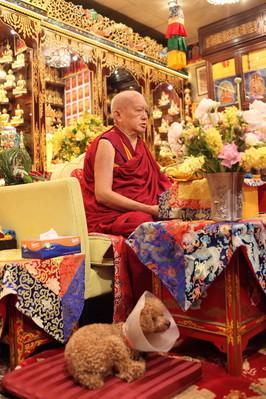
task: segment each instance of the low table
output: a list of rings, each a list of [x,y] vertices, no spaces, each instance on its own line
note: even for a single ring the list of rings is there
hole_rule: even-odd
[[[247,344],[248,340],[266,328],[266,219],[259,219],[217,223],[210,221],[184,222],[177,220],[143,223],[129,236],[127,243],[134,250],[140,261],[153,272],[154,284],[154,293],[161,298],[171,312],[183,335],[212,341],[222,351],[227,353],[228,365],[228,372],[233,375],[240,375],[242,370],[242,354]]]
[[[84,303],[84,285],[85,255],[81,253],[72,255],[68,255],[44,260],[38,259],[21,259],[21,249],[15,250],[0,251],[0,306],[2,322],[1,336],[2,342],[8,343],[10,350],[10,365],[11,369],[20,363],[34,351],[36,347],[53,340],[61,343],[65,343],[76,326],[82,311]]]

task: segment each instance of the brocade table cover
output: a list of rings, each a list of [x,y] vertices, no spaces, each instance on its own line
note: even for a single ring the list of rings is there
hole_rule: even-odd
[[[242,220],[238,222],[222,222],[216,223],[212,221],[190,222],[175,220],[168,221],[148,222],[141,225],[129,236],[127,243],[135,252],[141,262],[149,268],[159,278],[175,299],[182,310],[187,311],[192,305],[198,307],[200,303],[200,298],[206,294],[206,290],[227,266],[235,250],[240,247],[246,252],[246,258],[262,289],[266,295],[266,219],[262,220]]]
[[[84,303],[84,290],[85,284],[84,279],[85,267],[84,254],[74,254],[44,260],[40,259],[26,259],[4,260],[0,258],[0,300],[10,294],[16,295],[17,298],[15,306],[20,312],[31,319],[34,323],[59,342],[65,343],[73,330],[80,317]]]

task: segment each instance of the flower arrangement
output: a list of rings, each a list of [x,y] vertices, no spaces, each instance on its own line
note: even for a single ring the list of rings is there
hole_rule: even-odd
[[[226,108],[222,112],[218,112],[219,103],[209,99],[203,99],[199,104],[195,111],[195,120],[189,123],[185,126],[181,123],[175,123],[175,126],[169,130],[168,137],[168,141],[170,146],[177,157],[182,157],[182,161],[178,166],[178,174],[187,176],[200,175],[208,173],[227,172],[242,172],[249,171],[253,169],[262,169],[266,167],[266,104],[261,101],[255,100],[248,111],[240,111],[234,106]]]
[[[95,137],[102,133],[103,131],[109,129],[105,127],[100,117],[88,113],[84,113],[82,117],[74,122],[69,126],[64,127],[60,126],[58,127],[53,135],[52,139],[53,151],[53,157],[60,160],[65,161],[70,161],[78,157],[78,156],[86,151],[87,145],[91,143]]]

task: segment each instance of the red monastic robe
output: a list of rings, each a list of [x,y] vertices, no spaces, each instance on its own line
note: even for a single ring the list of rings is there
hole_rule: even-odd
[[[116,127],[113,128],[97,137],[89,147],[85,156],[83,174],[82,189],[88,228],[88,232],[94,232],[128,236],[141,223],[153,220],[152,216],[143,212],[125,212],[109,208],[104,205],[97,202],[94,193],[94,168],[95,156],[99,140],[104,139],[110,141],[115,150],[115,154],[113,176],[113,190],[118,193],[126,197],[139,202],[150,205],[158,204],[158,196],[164,191],[169,188],[171,184],[168,178],[160,172],[159,167],[153,157],[143,140],[139,136],[135,151],[127,137]]]

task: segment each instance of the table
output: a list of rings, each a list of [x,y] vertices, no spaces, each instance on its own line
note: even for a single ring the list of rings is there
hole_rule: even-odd
[[[141,225],[129,236],[127,243],[135,252],[142,263],[152,270],[154,276],[154,293],[162,299],[173,315],[182,335],[194,337],[212,341],[220,350],[227,353],[228,365],[228,373],[235,375],[240,375],[242,368],[242,354],[250,338],[266,328],[266,219],[256,220],[245,220],[233,223],[228,222],[216,223],[212,221],[184,222],[177,220],[145,223]]]
[[[62,344],[66,342],[78,322],[84,303],[84,289],[85,255],[81,253],[42,260],[38,259],[21,259],[21,250],[0,251],[0,307],[2,318],[2,341],[7,342],[10,348],[10,365],[12,369],[33,352],[36,347],[48,341],[55,340]]]

